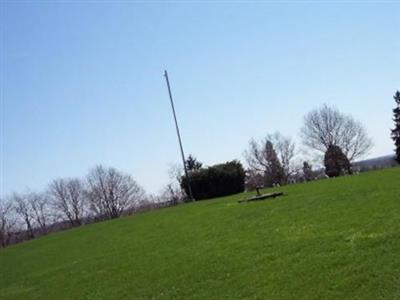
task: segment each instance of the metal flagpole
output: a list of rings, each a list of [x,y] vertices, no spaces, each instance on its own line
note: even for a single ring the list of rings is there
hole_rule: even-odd
[[[180,147],[180,151],[181,153],[184,170],[187,181],[189,195],[188,195],[191,201],[194,201],[191,188],[190,177],[188,176],[188,172],[187,170],[183,147],[179,129],[175,110],[171,91],[168,75],[167,71],[165,69],[164,74],[168,89],[169,96],[171,105],[177,133],[179,143]]]

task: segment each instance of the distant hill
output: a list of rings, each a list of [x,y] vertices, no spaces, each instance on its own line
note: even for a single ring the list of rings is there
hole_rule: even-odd
[[[386,156],[382,156],[374,158],[364,160],[353,163],[353,168],[355,169],[359,169],[360,171],[364,171],[376,169],[380,169],[397,166],[398,164],[395,159],[395,155],[384,155]]]

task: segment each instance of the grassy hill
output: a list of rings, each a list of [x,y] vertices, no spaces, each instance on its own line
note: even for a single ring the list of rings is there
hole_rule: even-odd
[[[288,195],[274,200],[242,204],[237,203],[245,194],[188,204],[70,230],[0,250],[0,299],[400,299],[400,167],[353,176],[288,186],[279,189]]]

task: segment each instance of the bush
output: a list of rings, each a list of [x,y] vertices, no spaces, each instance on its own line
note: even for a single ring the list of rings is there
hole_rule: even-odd
[[[244,191],[245,173],[242,164],[238,161],[234,160],[234,161],[229,162],[195,170],[189,173],[193,197],[198,200],[234,194]],[[187,195],[188,193],[187,179],[184,175],[181,179],[181,185]]]

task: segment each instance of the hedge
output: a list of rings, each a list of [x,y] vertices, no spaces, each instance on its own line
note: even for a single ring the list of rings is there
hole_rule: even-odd
[[[242,164],[238,161],[234,160],[223,164],[219,164],[205,168],[200,168],[202,169],[192,171],[189,173],[192,192],[194,199],[198,200],[223,196],[243,192],[245,187],[245,173]],[[187,195],[188,193],[187,179],[184,175],[181,179],[181,185]]]

